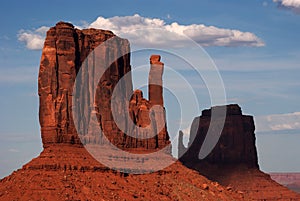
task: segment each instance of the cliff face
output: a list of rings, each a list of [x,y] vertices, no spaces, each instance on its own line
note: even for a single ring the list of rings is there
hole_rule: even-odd
[[[47,33],[42,54],[39,75],[39,89],[40,103],[39,114],[42,139],[44,146],[51,143],[70,143],[81,144],[77,134],[72,116],[72,96],[74,84],[77,74],[82,64],[87,57],[95,48],[106,40],[114,36],[113,32],[92,29],[83,31],[76,29],[71,24],[60,22],[56,26],[51,28]],[[129,55],[124,56],[124,72],[121,73],[117,71],[110,73],[111,75],[115,73],[118,78],[123,74],[130,70]],[[129,48],[129,44],[128,41],[119,39],[122,44],[116,45],[116,49]],[[102,91],[109,90],[106,86],[100,85]],[[112,85],[116,84],[116,80],[112,80]],[[111,67],[112,72],[114,67],[118,65]]]
[[[179,159],[185,164],[210,164],[219,166],[230,165],[238,165],[243,164],[251,168],[258,168],[257,150],[255,144],[255,136],[254,132],[255,128],[253,118],[252,116],[243,115],[241,109],[238,105],[229,105],[225,106],[217,106],[220,107],[226,107],[226,117],[224,126],[219,141],[208,156],[202,160],[198,159],[198,155],[207,133],[211,119],[211,109],[202,111],[202,115],[194,119],[193,126],[198,128],[191,128],[191,131],[195,131],[195,133],[191,133],[190,136],[189,148],[185,154]],[[183,153],[185,149],[182,142],[179,139],[179,153]],[[182,133],[180,137],[182,139]]]
[[[41,59],[39,75],[39,90],[40,104],[39,115],[42,139],[44,147],[54,143],[80,144],[91,143],[100,144],[105,143],[104,136],[115,145],[121,148],[134,148],[151,149],[160,148],[170,144],[168,134],[165,125],[159,134],[155,132],[156,122],[152,122],[148,130],[143,133],[135,129],[135,125],[130,127],[127,126],[131,120],[145,121],[138,115],[139,111],[134,111],[134,107],[129,107],[129,101],[133,93],[130,71],[130,46],[128,40],[119,38],[109,31],[92,29],[80,30],[75,28],[70,23],[59,22],[56,26],[51,28],[47,33]],[[150,97],[154,97],[152,103],[148,101],[145,105],[147,109],[144,115],[147,119],[151,107],[158,104],[163,108],[162,87],[159,93],[152,89]],[[151,64],[150,76],[162,81],[162,76],[163,68],[158,72],[153,72],[154,66]],[[112,111],[116,111],[117,117],[121,118],[122,131],[115,122]],[[164,110],[154,111],[152,116],[161,117],[165,123]],[[88,125],[98,126],[100,128],[96,134]],[[154,137],[147,139],[137,139],[142,135],[150,135]],[[85,81],[74,87],[75,78]],[[112,103],[112,96],[115,89],[118,93]],[[78,118],[73,120],[73,113],[75,109]],[[90,114],[96,114],[97,120],[91,118]],[[76,96],[72,93],[76,90]],[[100,50],[96,49],[101,45]],[[118,85],[120,79],[122,83]],[[160,58],[156,61],[160,62]],[[104,65],[108,65],[107,69]],[[130,132],[130,136],[126,135]]]

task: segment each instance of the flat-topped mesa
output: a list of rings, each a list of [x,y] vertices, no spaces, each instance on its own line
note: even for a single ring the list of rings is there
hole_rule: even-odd
[[[163,131],[163,136],[158,135],[152,138],[146,139],[138,139],[130,136],[120,130],[114,119],[112,112],[113,108],[117,113],[117,118],[126,118],[121,121],[127,132],[136,132],[127,126],[129,121],[126,108],[130,107],[127,102],[133,94],[131,75],[130,56],[130,45],[128,40],[117,37],[111,31],[95,29],[88,29],[80,30],[75,28],[71,23],[59,22],[56,26],[49,29],[45,41],[40,64],[39,77],[39,96],[40,100],[39,117],[41,128],[41,134],[44,147],[56,143],[79,144],[95,143],[96,144],[103,144],[107,143],[104,136],[117,147],[126,148],[154,149],[162,147],[170,143],[167,131],[165,125]],[[149,124],[149,112],[151,108],[149,101],[143,99],[141,91],[135,93],[137,104],[135,108],[129,109],[130,115],[140,115],[131,117],[140,126],[145,126]],[[159,79],[161,84],[163,67],[158,70],[152,64],[149,80],[155,80]],[[152,96],[152,102],[163,106],[162,89],[158,101],[156,101],[156,96]],[[85,81],[74,88],[75,80],[79,75],[79,80]],[[95,126],[100,127],[101,131],[96,133],[92,130]],[[112,102],[112,96],[115,89],[119,92]],[[74,122],[73,117],[73,113],[75,109],[78,117]],[[160,64],[160,55],[158,59],[153,59],[154,63]],[[102,77],[97,77],[97,71],[103,72]],[[97,119],[91,118],[90,113],[95,114]],[[152,129],[156,129],[156,122],[153,122]],[[74,89],[76,90],[76,95],[72,94]],[[159,114],[154,114],[154,116],[162,116]],[[156,91],[151,90],[155,95]],[[118,81],[122,84],[117,85]],[[123,76],[128,73],[129,76]],[[106,64],[108,68],[104,68]]]
[[[182,157],[178,159],[187,167],[196,170],[201,174],[213,181],[219,183],[243,194],[244,200],[299,200],[299,195],[292,192],[282,186],[271,180],[270,176],[260,171],[258,166],[257,153],[255,145],[254,122],[252,116],[243,115],[240,107],[236,104],[219,106],[203,111],[201,116],[195,118],[192,124],[191,129],[189,147],[188,151],[183,144],[183,133],[181,132],[179,137],[178,152]],[[225,123],[220,136],[219,140],[216,145],[208,156],[201,160],[198,157],[200,149],[204,147],[203,151],[214,136],[207,137],[207,131],[213,118],[212,130],[217,127],[222,126],[224,120],[223,111],[226,111]],[[215,119],[215,114],[219,114]],[[217,133],[209,133],[213,135]]]
[[[149,100],[152,106],[153,105],[158,105],[162,106],[164,105],[163,100],[163,84],[162,77],[164,69],[164,63],[163,63],[160,61],[161,57],[160,55],[152,55],[150,58],[150,62],[151,68],[150,66],[149,80],[148,84],[149,84],[148,94],[149,96]]]
[[[191,131],[196,131],[195,133],[191,133],[190,136],[189,148],[185,154],[179,159],[185,164],[189,166],[202,164],[203,168],[206,164],[221,166],[237,166],[243,164],[250,168],[259,168],[258,163],[256,146],[255,145],[255,136],[254,132],[255,128],[253,118],[252,116],[243,115],[240,107],[236,103],[231,105],[223,106],[216,106],[220,109],[222,107],[226,107],[226,117],[224,127],[218,142],[209,155],[205,158],[201,160],[198,157],[199,152],[207,134],[211,119],[211,109],[217,109],[216,107],[202,111],[202,116],[195,118],[192,125],[197,125],[199,128],[191,128]],[[183,143],[179,140],[180,153],[184,153]],[[182,140],[182,132],[180,138]],[[217,117],[216,121],[218,121]]]

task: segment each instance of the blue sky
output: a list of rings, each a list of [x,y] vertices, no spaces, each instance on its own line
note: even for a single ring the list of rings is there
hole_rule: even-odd
[[[146,21],[157,22],[152,19],[159,19],[159,23],[163,23],[160,28],[176,30],[189,29],[186,33],[198,40],[215,63],[222,77],[228,102],[240,104],[244,113],[254,115],[257,123],[257,143],[261,168],[265,171],[300,171],[300,163],[293,159],[298,158],[300,137],[300,132],[294,132],[300,129],[300,84],[299,80],[300,72],[300,5],[299,1],[284,0],[280,1],[264,0],[249,0],[245,1],[231,0],[222,3],[216,0],[204,1],[179,1],[175,0],[151,1],[132,0],[128,1],[52,1],[48,4],[41,1],[20,1],[12,0],[1,4],[0,21],[1,28],[0,33],[0,90],[1,94],[0,105],[0,134],[1,138],[0,147],[0,177],[4,176],[39,154],[41,147],[38,118],[37,75],[41,53],[40,46],[37,36],[43,38],[43,34],[46,28],[38,29],[44,26],[49,27],[53,26],[59,21],[68,21],[80,27],[101,26],[108,29],[112,24],[118,27],[115,32],[122,32],[126,27],[121,19],[125,19],[132,23],[133,16]],[[200,110],[210,106],[206,96],[200,104]],[[230,38],[235,31],[243,35]],[[207,92],[199,90],[197,95],[204,96]],[[175,41],[167,41],[163,46],[168,46]],[[150,24],[141,24],[142,29]],[[219,33],[226,41],[220,40]],[[192,28],[192,23],[199,26]],[[177,29],[173,23],[180,25]],[[168,62],[170,67],[175,64]],[[132,61],[133,65],[139,62]]]

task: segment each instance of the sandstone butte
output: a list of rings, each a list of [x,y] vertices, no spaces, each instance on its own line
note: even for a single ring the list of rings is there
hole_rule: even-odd
[[[209,156],[203,160],[198,160],[192,150],[199,151],[201,147],[210,118],[210,110],[203,111],[202,116],[195,119],[200,121],[199,128],[194,134],[195,141],[190,141],[191,148],[177,161],[170,166],[159,171],[147,174],[137,174],[123,173],[106,167],[93,158],[83,145],[104,145],[111,143],[123,150],[141,153],[148,152],[154,152],[170,145],[169,136],[165,121],[165,112],[162,91],[162,82],[163,64],[159,55],[153,55],[150,59],[149,88],[149,101],[144,98],[141,90],[132,90],[129,42],[125,39],[119,38],[109,31],[92,29],[79,30],[69,23],[59,22],[47,32],[40,65],[39,80],[40,114],[41,136],[44,149],[39,156],[0,181],[0,200],[226,200],[300,200],[300,196],[271,180],[269,176],[259,171],[255,144],[254,125],[252,117],[242,115],[240,108],[236,105],[228,106],[225,127],[220,140]],[[123,55],[110,64],[101,77],[99,82],[94,83],[98,62],[104,62],[112,57],[119,55]],[[126,135],[113,120],[111,106],[118,109],[120,116],[125,116],[124,124],[126,133],[130,132],[131,136]],[[95,54],[90,59],[89,55],[100,45],[112,38],[113,42],[102,47],[101,54]],[[89,86],[78,85],[74,88],[75,78],[81,75],[83,80],[88,79]],[[94,128],[87,127],[87,122],[92,125],[97,125],[102,128],[99,133],[91,132]],[[113,90],[119,90],[120,96],[116,97],[117,101],[113,101],[112,94]],[[87,64],[93,68],[81,72],[82,66]],[[72,112],[76,111],[81,118],[73,119]],[[166,157],[171,157],[169,147],[164,153]],[[79,96],[74,98],[72,94],[74,89],[78,92]],[[95,114],[96,119],[91,118],[86,112]],[[179,151],[183,152],[185,148],[181,142]],[[121,81],[125,74],[129,74],[125,81]],[[152,165],[160,163],[159,157]],[[117,156],[112,156],[111,160],[118,160]],[[131,121],[138,126],[129,126]],[[153,106],[158,106],[158,110],[152,110]],[[124,82],[121,87],[116,83]],[[150,138],[138,139],[142,136]],[[137,161],[127,161],[132,164]],[[87,103],[79,107],[82,102]],[[129,111],[130,115],[124,115]]]
[[[188,149],[187,151],[183,144],[183,133],[180,133],[179,138],[178,151],[180,156],[179,161],[188,168],[196,170],[202,175],[213,181],[217,182],[224,186],[228,186],[240,192],[244,192],[250,200],[300,200],[299,195],[280,185],[271,179],[270,175],[266,174],[259,170],[257,152],[255,142],[255,128],[253,116],[243,115],[240,107],[235,104],[224,106],[217,106],[207,110],[203,110],[201,116],[194,119],[191,128]],[[201,160],[197,157],[207,135],[213,111],[217,114],[226,109],[226,117],[219,141],[207,157]],[[216,117],[215,122],[222,122],[221,117]],[[218,123],[214,126],[218,127]]]

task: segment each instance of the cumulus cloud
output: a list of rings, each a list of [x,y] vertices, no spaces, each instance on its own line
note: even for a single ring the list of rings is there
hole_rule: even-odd
[[[249,32],[244,32],[237,30],[220,28],[213,26],[208,26],[201,24],[182,25],[176,22],[169,24],[167,24],[164,20],[156,18],[147,18],[136,14],[132,16],[126,16],[120,17],[118,16],[110,18],[98,17],[97,20],[91,23],[90,27],[95,28],[111,30],[118,35],[124,35],[130,40],[142,45],[156,45],[169,47],[178,44],[184,44],[188,37],[203,46],[264,46],[264,42],[254,34]]]
[[[20,30],[18,36],[18,40],[25,43],[27,48],[33,50],[38,50],[43,48],[44,41],[46,33],[49,28],[50,27],[43,26],[33,31],[27,30],[28,31],[22,30]]]
[[[99,17],[93,22],[85,25],[85,27],[92,28],[104,29],[113,31],[117,35],[129,39],[132,44],[145,46],[158,47],[179,47],[186,46],[189,37],[190,38],[202,46],[252,46],[257,47],[265,45],[263,41],[253,33],[240,31],[240,30],[220,28],[213,26],[207,26],[203,24],[199,24],[183,25],[176,22],[169,24],[167,24],[164,20],[156,18],[151,18],[143,17],[137,14],[130,16],[117,16],[109,18]],[[33,31],[27,31],[21,30],[18,36],[19,40],[26,43],[27,48],[32,49],[40,49],[42,48],[46,30],[49,28],[47,27],[42,27]]]
[[[300,0],[273,0],[273,2],[277,3],[279,7],[281,7],[288,8],[292,10],[296,13],[300,13]]]
[[[276,114],[264,116],[259,116],[255,118],[256,125],[256,129],[258,132],[269,131],[291,130],[300,129],[300,112],[293,112],[295,113],[280,114]]]

